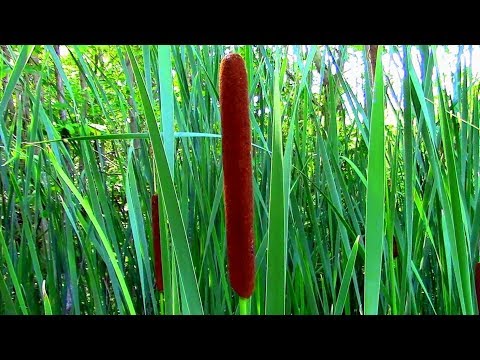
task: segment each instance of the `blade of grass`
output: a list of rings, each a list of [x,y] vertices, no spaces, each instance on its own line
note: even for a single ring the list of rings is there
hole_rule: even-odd
[[[277,49],[274,74],[273,90],[274,98],[272,136],[273,140],[272,145],[272,154],[269,205],[269,214],[268,237],[266,291],[265,300],[265,313],[268,315],[272,314],[279,315],[285,314],[286,267],[286,251],[287,247],[285,229],[285,201],[283,167],[283,155],[281,121],[282,112],[280,97],[279,77],[280,53]]]
[[[359,237],[358,237],[354,244],[351,252],[348,258],[347,264],[342,279],[339,292],[337,298],[337,300],[335,304],[334,315],[341,315],[344,308],[347,293],[352,277],[355,263],[357,254],[359,241]]]
[[[370,144],[368,154],[367,185],[366,220],[365,280],[364,297],[365,315],[374,315],[378,314],[378,307],[380,290],[382,253],[384,234],[384,217],[385,163],[384,110],[385,106],[383,77],[382,56],[383,47],[379,45],[375,76],[375,81],[370,134]]]
[[[5,126],[4,116],[6,111],[9,100],[14,90],[15,86],[19,80],[22,74],[22,72],[30,57],[35,47],[34,45],[23,45],[18,58],[14,66],[12,73],[6,86],[3,92],[0,102],[0,139],[3,143],[6,150],[5,154],[8,160],[9,145],[6,139],[7,130]]]

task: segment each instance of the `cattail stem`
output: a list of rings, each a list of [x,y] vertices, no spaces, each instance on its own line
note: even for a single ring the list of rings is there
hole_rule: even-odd
[[[159,215],[158,194],[154,194],[151,198],[152,216],[152,229],[154,253],[155,275],[156,285],[158,292],[163,292],[164,288],[163,283],[162,262],[161,255],[160,232],[159,223]]]
[[[220,66],[220,101],[222,136],[222,156],[224,175],[224,185],[226,221],[226,229],[229,279],[232,287],[239,296],[246,299],[250,297],[254,288],[254,261],[253,204],[251,145],[251,128],[249,116],[249,106],[247,76],[244,60],[237,54],[230,54],[223,59]]]
[[[165,308],[164,293],[162,292],[160,292],[159,300],[160,308],[160,314],[163,315],[165,314]]]
[[[248,315],[250,314],[249,309],[249,299],[244,298],[240,297],[239,300],[239,309],[240,315]]]

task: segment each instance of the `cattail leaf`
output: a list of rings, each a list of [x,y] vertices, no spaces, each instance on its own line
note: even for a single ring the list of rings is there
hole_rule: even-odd
[[[339,292],[337,298],[334,311],[334,315],[341,315],[344,307],[348,289],[352,278],[355,263],[358,249],[359,240],[358,237],[353,246],[346,265],[344,273],[342,279]]]
[[[267,256],[267,271],[265,305],[265,313],[268,315],[281,315],[285,314],[286,271],[287,247],[285,229],[285,211],[284,174],[282,135],[282,112],[280,94],[280,87],[279,70],[281,53],[278,49],[275,55],[274,79],[273,84],[273,115],[272,138],[272,155],[270,184],[269,207],[268,237]]]
[[[166,155],[170,171],[173,175],[173,166],[175,149],[174,138],[174,100],[173,93],[171,61],[170,56],[171,53],[169,45],[158,46],[158,63],[160,86],[161,108],[163,137]]]
[[[385,146],[384,123],[384,108],[385,110],[382,56],[378,56],[376,65],[374,93],[372,111],[368,157],[367,183],[366,219],[365,282],[364,299],[365,315],[376,315],[378,312],[378,307],[380,292],[382,252],[383,248],[384,233],[385,169]],[[379,45],[378,51],[381,55],[383,47]]]

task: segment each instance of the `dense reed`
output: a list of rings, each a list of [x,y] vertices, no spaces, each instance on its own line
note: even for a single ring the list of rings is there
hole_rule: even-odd
[[[223,58],[219,69],[220,87],[220,99],[222,142],[222,157],[224,177],[224,190],[226,225],[226,236],[228,256],[228,272],[232,287],[240,297],[249,298],[254,290],[254,260],[253,205],[251,144],[252,140],[249,113],[249,106],[247,76],[244,60],[237,54],[230,54]]]

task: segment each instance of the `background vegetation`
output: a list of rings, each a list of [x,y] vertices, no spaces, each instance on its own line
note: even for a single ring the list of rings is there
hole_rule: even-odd
[[[246,61],[251,107],[253,154],[257,284],[249,305],[251,314],[279,313],[292,314],[477,314],[473,270],[479,256],[480,215],[478,79],[473,76],[473,47],[397,46],[378,47],[378,62],[368,54],[375,47],[359,46],[0,46],[0,314],[238,314],[238,299],[229,286],[227,274],[218,85],[218,71],[221,58],[228,52],[239,52]],[[161,296],[155,289],[150,199],[153,193],[160,193],[163,270],[165,291]],[[454,54],[453,72],[440,69],[439,52]]]

